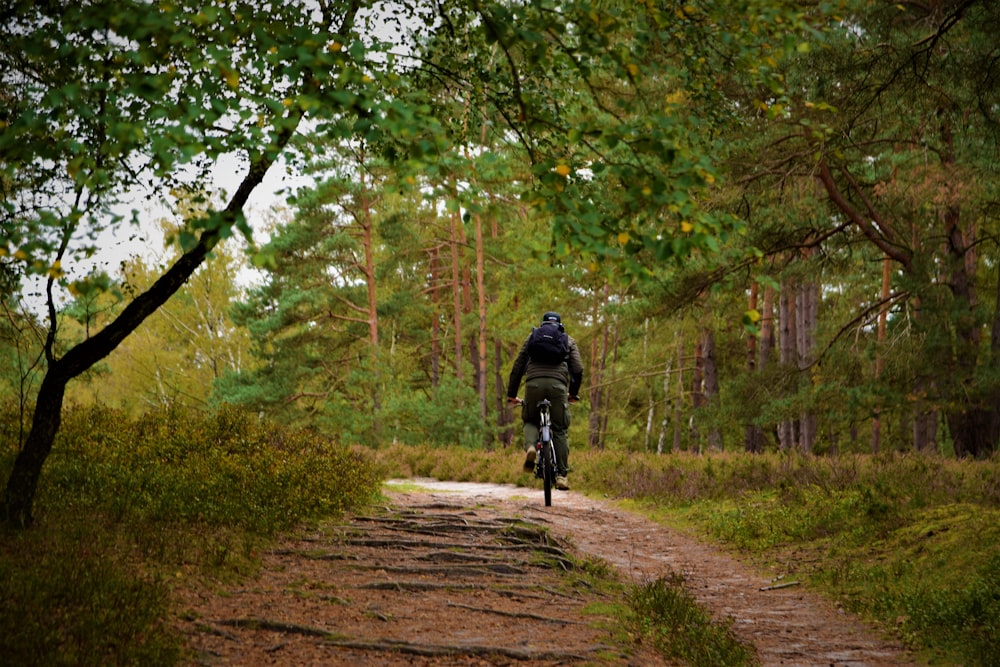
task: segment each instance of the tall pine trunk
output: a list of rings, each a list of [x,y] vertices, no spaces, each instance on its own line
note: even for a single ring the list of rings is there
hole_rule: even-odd
[[[463,307],[460,256],[462,222],[460,212],[456,210],[451,216],[451,224],[449,244],[451,259],[451,283],[453,306],[454,364],[455,376],[460,383],[464,377],[463,368],[463,341],[462,318]],[[457,197],[457,190],[454,195]]]
[[[607,324],[602,313],[602,306],[606,302],[610,287],[606,285],[600,290],[595,290],[591,318],[594,323],[594,334],[591,340],[590,356],[591,360],[591,380],[589,384],[589,399],[590,407],[588,425],[588,446],[592,449],[603,449],[602,428],[603,421],[602,416],[605,409],[604,401],[606,393],[604,375],[607,366],[608,344]]]
[[[371,413],[370,417],[372,429],[371,443],[377,444],[381,430],[381,376],[379,358],[380,349],[377,295],[376,272],[374,253],[374,228],[372,216],[372,202],[370,198],[364,165],[364,158],[362,153],[359,172],[360,176],[361,235],[364,263],[362,269],[366,284],[367,307],[366,318],[368,323],[369,353],[373,378],[369,391],[371,392]]]
[[[714,333],[711,328],[705,327],[702,332],[702,346],[704,362],[704,399],[706,408],[713,408],[712,413],[713,421],[707,435],[708,448],[713,451],[723,451],[722,431],[718,424],[717,408],[719,407],[720,395],[720,389]]]
[[[885,355],[884,351],[891,285],[891,260],[887,257],[882,261],[883,266],[881,292],[881,305],[879,311],[876,332],[876,353],[874,371],[874,381],[878,383],[884,370],[885,362]],[[871,450],[876,454],[880,451],[881,441],[881,405],[877,404],[873,410]]]
[[[798,384],[800,393],[804,391],[812,395],[812,366],[814,358],[816,320],[818,315],[818,307],[819,289],[817,284],[809,281],[798,286],[796,297],[796,342],[799,373]],[[809,402],[805,402],[809,406],[800,413],[798,446],[803,453],[811,453],[815,444],[817,425],[817,418]],[[805,253],[810,255],[814,252],[810,250]]]
[[[744,429],[744,450],[749,453],[763,453],[763,430],[759,424],[746,423]],[[746,358],[746,370],[751,377],[758,374],[762,365],[758,363],[759,335],[747,335]],[[759,284],[755,281],[751,283],[748,304],[748,309],[752,312],[758,312]],[[761,330],[763,330],[763,315],[761,321]]]
[[[782,285],[779,297],[779,323],[780,327],[779,346],[779,353],[780,361],[784,373],[794,373],[798,367],[798,362],[796,356],[796,342],[795,289],[789,281],[785,281]],[[796,420],[787,417],[779,423],[779,442],[782,450],[790,450],[795,447],[796,439]]]
[[[481,217],[478,213],[474,215],[475,225],[476,283],[478,302],[478,353],[476,360],[475,368],[480,406],[480,414],[483,424],[488,424],[487,381],[487,300],[485,290],[485,252]],[[486,434],[486,445],[490,446],[492,439],[492,433],[487,429]]]

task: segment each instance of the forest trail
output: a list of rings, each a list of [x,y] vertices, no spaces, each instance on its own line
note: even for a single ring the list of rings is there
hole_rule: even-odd
[[[799,586],[774,587],[780,573],[765,574],[712,547],[642,517],[572,491],[555,495],[552,507],[544,507],[540,490],[501,485],[420,480],[393,480],[386,485],[387,507],[288,538],[264,556],[259,577],[229,589],[178,590],[182,607],[181,625],[200,665],[662,665],[667,663],[640,646],[624,653],[612,636],[614,619],[599,610],[612,602],[586,584],[585,578],[552,567],[568,549],[579,559],[596,558],[616,567],[625,581],[644,582],[675,572],[683,573],[688,590],[718,618],[733,617],[735,633],[756,647],[763,665],[880,667],[917,665],[905,651],[824,599]]]

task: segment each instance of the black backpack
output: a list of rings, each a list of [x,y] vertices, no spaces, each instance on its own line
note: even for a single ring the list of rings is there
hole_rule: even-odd
[[[569,342],[568,335],[557,325],[553,323],[544,323],[534,329],[529,337],[527,345],[527,351],[530,358],[537,363],[549,365],[557,365],[566,361],[569,355]]]

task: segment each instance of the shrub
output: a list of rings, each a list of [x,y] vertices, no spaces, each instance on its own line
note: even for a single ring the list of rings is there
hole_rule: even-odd
[[[6,665],[166,665],[178,663],[182,656],[182,642],[169,625],[169,590],[157,575],[138,571],[115,549],[114,540],[86,520],[58,526],[40,527],[27,534],[4,535],[0,555],[0,596],[4,601],[0,611],[0,652]]]
[[[714,667],[721,665],[736,667],[760,664],[754,649],[740,642],[733,633],[731,619],[721,622],[715,621],[683,587],[683,577],[675,572],[667,576],[633,587],[628,596],[629,611],[626,620],[633,632],[645,638],[666,657],[678,659],[692,667]]]
[[[168,625],[170,597],[167,579],[196,569],[219,577],[253,568],[253,549],[283,529],[340,513],[373,500],[382,480],[377,466],[362,453],[302,432],[285,429],[226,406],[213,414],[164,410],[131,421],[125,413],[107,408],[68,409],[54,447],[42,474],[36,498],[36,527],[26,533],[3,535],[0,551],[0,653],[9,664],[60,665],[169,665],[181,661],[181,640]],[[7,478],[16,450],[0,450],[0,474]],[[12,413],[0,411],[1,430],[10,431]]]
[[[38,496],[43,509],[53,502],[107,514],[117,521],[193,521],[207,525],[234,527],[254,533],[269,534],[308,519],[330,515],[368,501],[376,494],[380,478],[372,464],[360,453],[302,431],[287,430],[230,407],[209,415],[170,410],[147,414],[133,422],[119,411],[102,408],[69,411],[47,465]]]

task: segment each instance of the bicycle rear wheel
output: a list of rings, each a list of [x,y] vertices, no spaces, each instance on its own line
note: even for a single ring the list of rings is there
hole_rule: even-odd
[[[551,442],[543,443],[541,452],[542,462],[541,460],[545,506],[551,506],[552,490],[555,485],[556,470],[555,465],[554,448]]]

